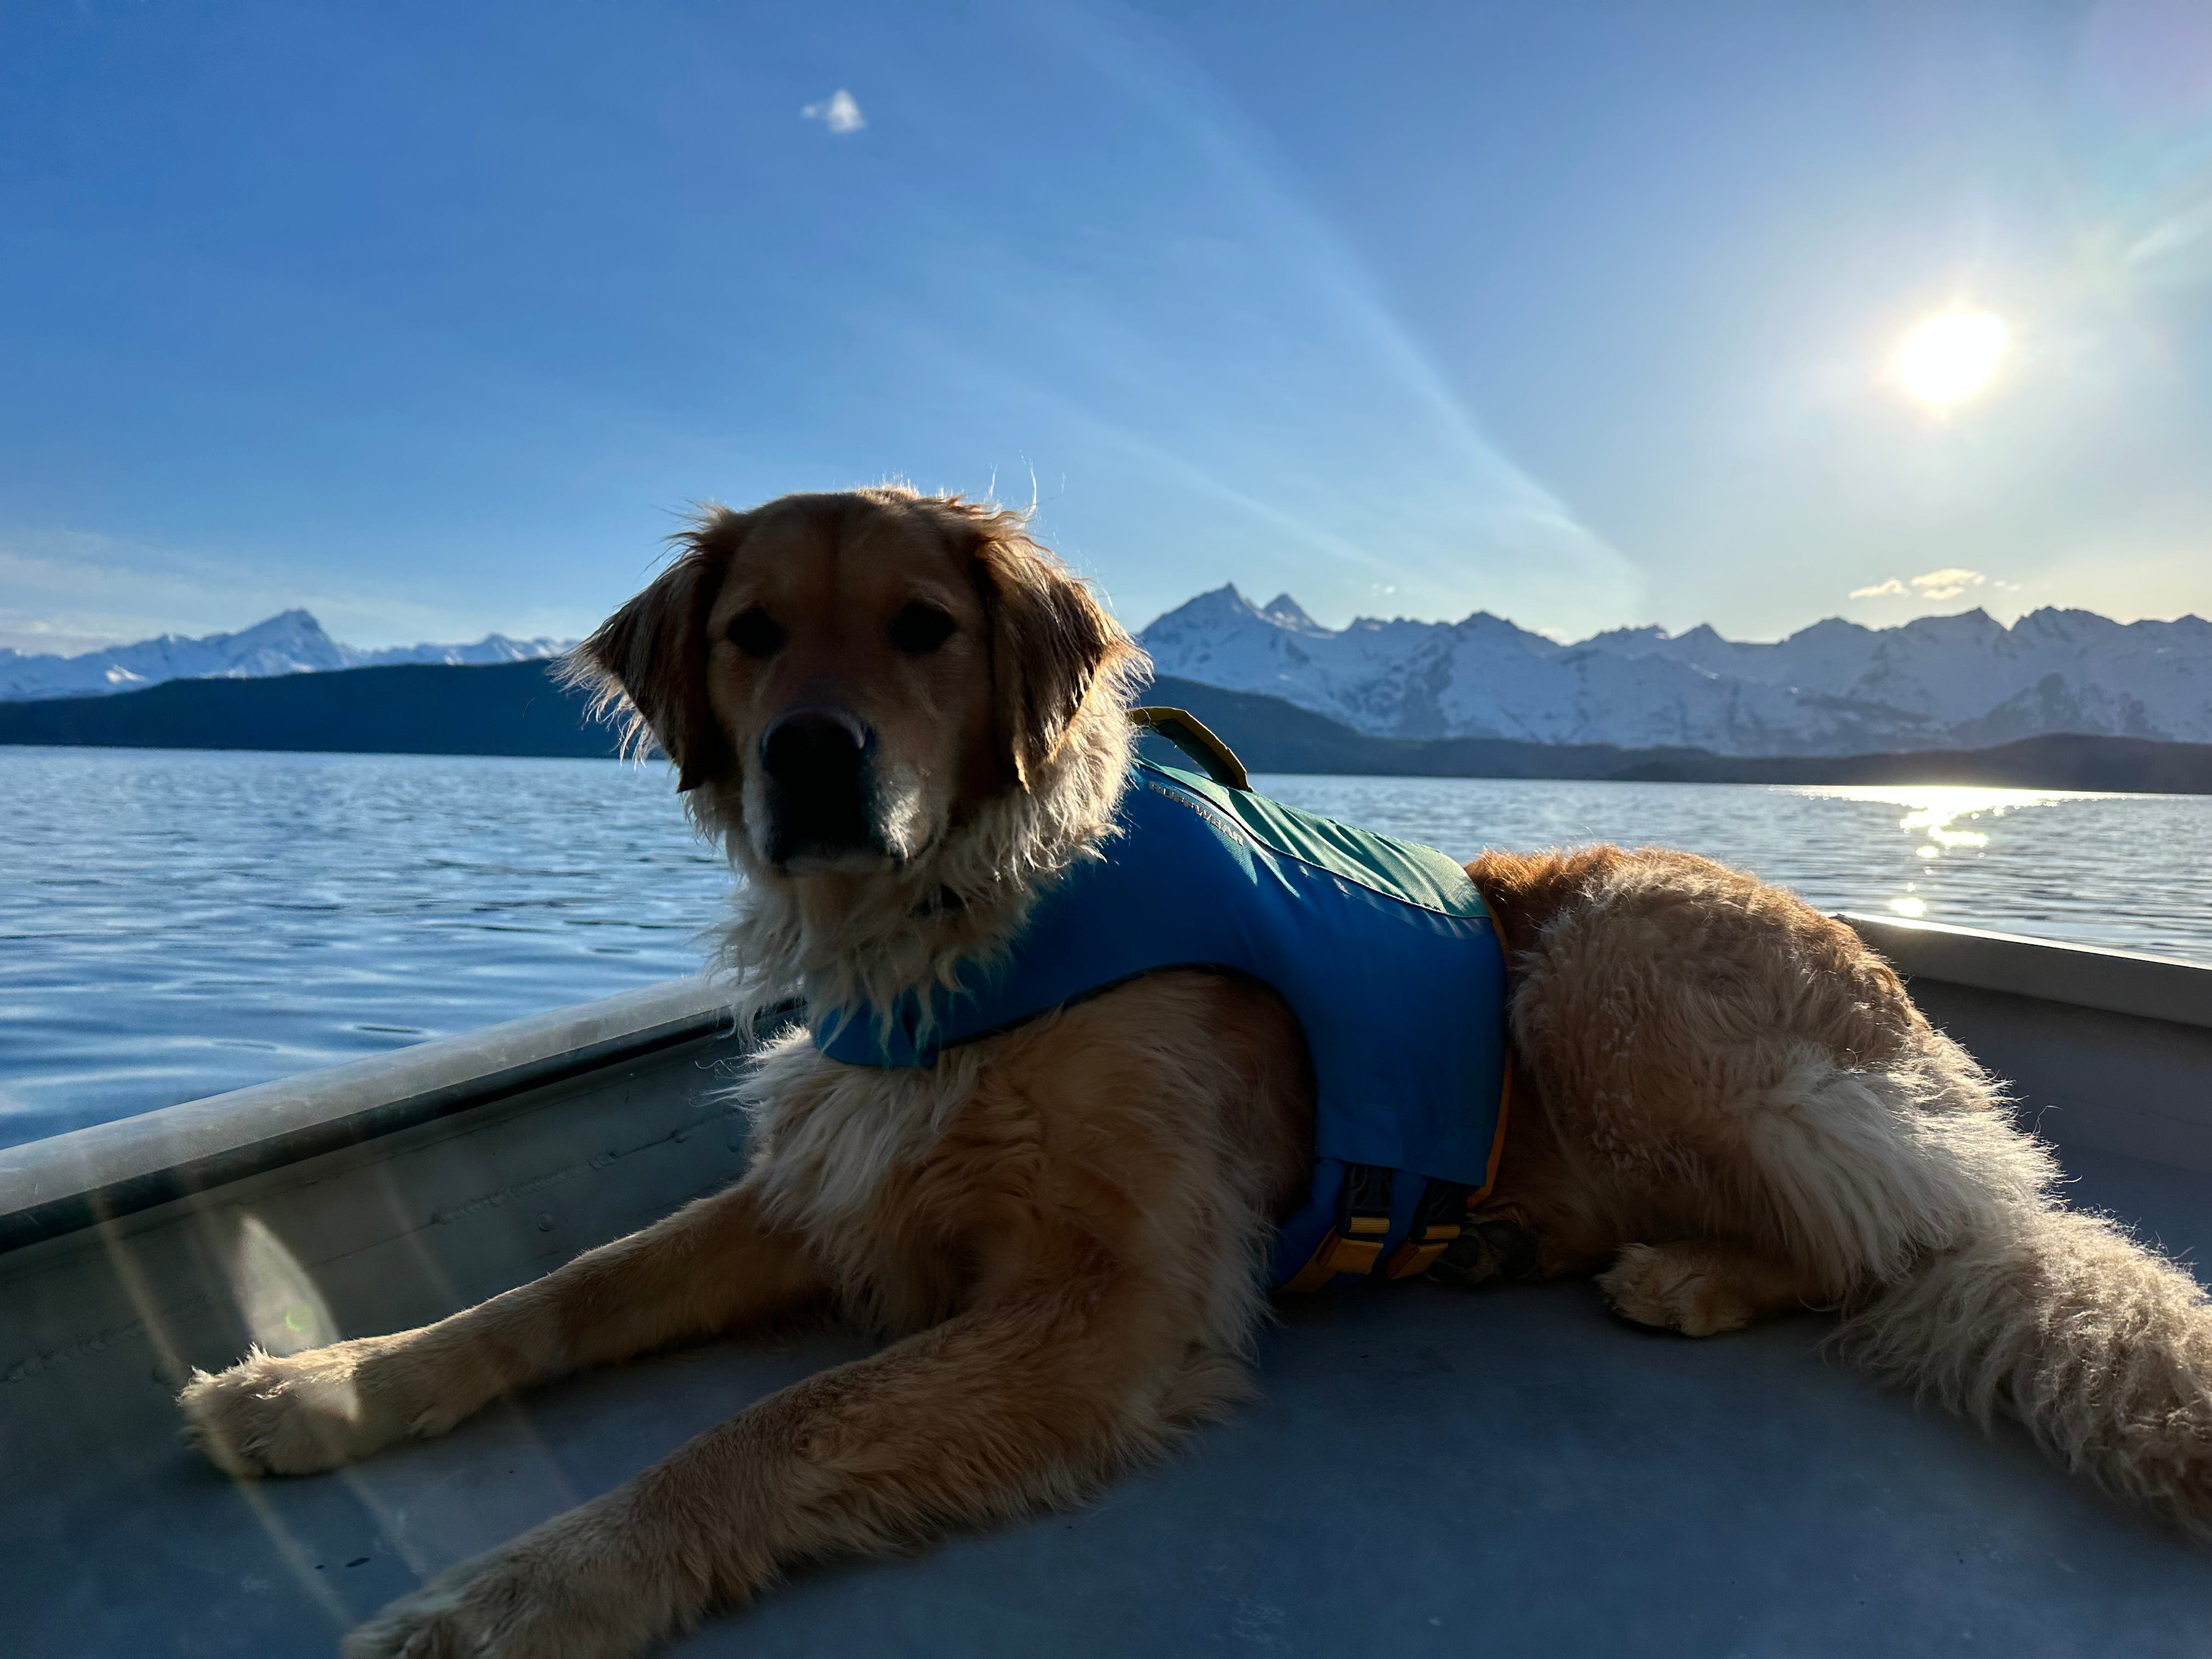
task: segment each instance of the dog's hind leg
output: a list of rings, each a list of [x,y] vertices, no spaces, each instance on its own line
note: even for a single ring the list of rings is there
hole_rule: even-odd
[[[1630,1245],[1692,1249],[1726,1239],[1742,1259],[1721,1276],[1737,1290],[1695,1322],[1720,1329],[1778,1306],[1850,1304],[2020,1205],[2039,1205],[2052,1170],[2046,1151],[2014,1129],[1989,1082],[1970,1059],[1917,1016],[1896,975],[1842,925],[1750,877],[1681,854],[1601,851],[1595,854],[1480,861],[1474,870],[1513,939],[1515,1045],[1534,1088],[1517,1096],[1495,1202],[1520,1203],[1540,1243],[1601,1269]],[[1670,1264],[1641,1256],[1624,1265],[1621,1300],[1680,1328],[1681,1291],[1658,1295]],[[1535,1152],[1528,1176],[1514,1169],[1524,1147]]]
[[[1896,975],[1842,925],[1750,877],[1681,854],[1601,849],[1589,854],[1486,858],[1471,871],[1505,921],[1517,975],[1514,1034],[1571,1182],[1553,1212],[1600,1217],[1626,1249],[1605,1284],[1621,1311],[1685,1330],[1694,1319],[1772,1310],[1782,1291],[1844,1311],[1837,1346],[1864,1370],[1982,1419],[2013,1413],[2065,1465],[2212,1537],[2212,1300],[2185,1271],[2142,1246],[2107,1218],[2067,1211],[2051,1193],[2057,1171],[2050,1150],[2014,1126],[1998,1087],[1965,1052],[1918,1015]],[[1749,1264],[1712,1276],[1711,1237],[1731,1239]]]
[[[360,1458],[402,1438],[440,1435],[501,1394],[792,1309],[821,1288],[814,1268],[793,1237],[764,1224],[752,1194],[743,1182],[639,1232],[586,1253],[553,1273],[429,1326],[282,1357],[256,1351],[219,1375],[198,1371],[179,1398],[191,1440],[234,1476],[309,1473]]]

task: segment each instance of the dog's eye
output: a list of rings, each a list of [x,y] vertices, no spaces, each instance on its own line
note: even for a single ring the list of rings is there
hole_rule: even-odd
[[[731,621],[726,630],[726,637],[739,649],[752,657],[764,659],[774,655],[787,640],[787,630],[763,608],[756,606],[742,612]]]
[[[957,629],[955,618],[939,607],[915,601],[902,607],[889,624],[888,635],[891,645],[905,654],[918,656],[929,654],[940,647]]]

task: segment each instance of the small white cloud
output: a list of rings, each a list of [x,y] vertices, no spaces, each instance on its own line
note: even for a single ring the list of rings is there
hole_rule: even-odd
[[[804,106],[800,112],[803,119],[821,120],[831,134],[846,135],[865,129],[866,122],[860,106],[847,89],[839,88],[826,100]]]
[[[1876,584],[1852,590],[1848,596],[1853,599],[1910,596],[1940,603],[1958,598],[1970,589],[1990,585],[2000,589],[2015,589],[2017,585],[1992,580],[1982,573],[1960,568],[1948,568],[1916,575],[1905,582],[1893,577]]]
[[[1912,577],[1910,583],[1921,597],[1931,601],[1942,602],[1959,597],[1971,588],[1985,585],[1988,580],[1982,573],[1958,568],[1947,568]]]

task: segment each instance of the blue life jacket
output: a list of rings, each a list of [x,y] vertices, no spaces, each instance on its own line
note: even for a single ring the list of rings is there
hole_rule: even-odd
[[[1504,951],[1482,897],[1462,869],[1443,853],[1349,828],[1219,782],[1137,760],[1118,812],[1118,833],[1042,896],[1005,956],[972,969],[958,992],[933,994],[927,1021],[919,995],[908,992],[888,1013],[861,1005],[816,1012],[812,1040],[825,1056],[857,1066],[930,1066],[944,1048],[985,1037],[1152,970],[1209,967],[1249,975],[1279,993],[1302,1024],[1316,1083],[1314,1173],[1307,1201],[1279,1228],[1270,1285],[1301,1291],[1381,1270],[1396,1278],[1421,1272],[1459,1235],[1467,1208],[1494,1183],[1508,1089]]]

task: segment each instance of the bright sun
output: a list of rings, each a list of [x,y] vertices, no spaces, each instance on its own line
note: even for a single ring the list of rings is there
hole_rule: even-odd
[[[1990,380],[2008,344],[2010,331],[1998,318],[1986,313],[1960,311],[1929,318],[1913,329],[1901,345],[1893,362],[1896,373],[1908,392],[1928,404],[1942,405],[1959,402],[1983,388]]]

